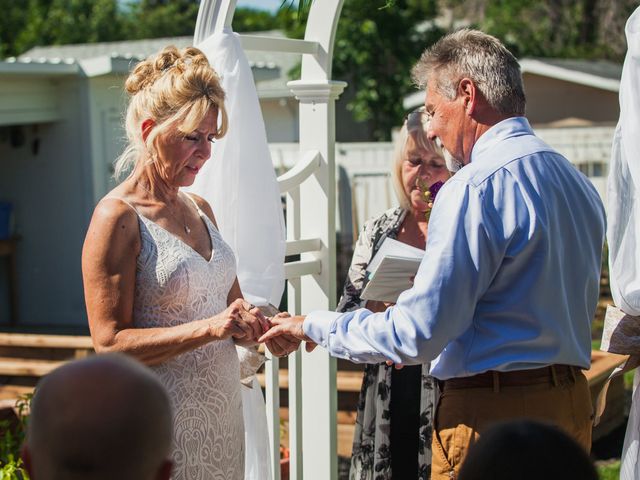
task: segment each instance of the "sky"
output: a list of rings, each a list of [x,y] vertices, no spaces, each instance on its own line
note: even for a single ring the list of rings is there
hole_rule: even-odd
[[[236,7],[248,7],[265,10],[274,11],[282,4],[282,0],[238,0]]]

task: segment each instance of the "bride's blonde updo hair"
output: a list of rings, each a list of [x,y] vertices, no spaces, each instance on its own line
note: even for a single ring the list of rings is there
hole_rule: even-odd
[[[158,53],[137,64],[125,83],[125,89],[131,98],[126,113],[125,127],[129,143],[122,155],[116,160],[114,176],[118,178],[140,159],[155,159],[154,140],[162,133],[173,128],[178,135],[191,133],[197,128],[212,107],[220,113],[221,121],[214,138],[221,138],[227,131],[227,114],[224,104],[225,94],[220,84],[220,79],[209,63],[205,55],[198,48],[190,47],[180,50],[173,46],[168,46]],[[154,120],[155,124],[144,142],[141,125],[148,119]]]

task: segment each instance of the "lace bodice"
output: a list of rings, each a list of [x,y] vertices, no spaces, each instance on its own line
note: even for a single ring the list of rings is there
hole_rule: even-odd
[[[214,341],[197,349],[180,355],[153,368],[167,387],[174,411],[173,480],[207,480],[213,479],[238,480],[244,479],[244,431],[238,357],[232,339],[221,341]],[[209,218],[198,209],[211,238],[212,252],[210,260],[204,258],[183,241],[144,216],[138,214],[141,237],[141,251],[137,261],[136,284],[134,303],[134,324],[139,328],[169,327],[213,316],[227,308],[227,296],[236,276],[235,257]]]

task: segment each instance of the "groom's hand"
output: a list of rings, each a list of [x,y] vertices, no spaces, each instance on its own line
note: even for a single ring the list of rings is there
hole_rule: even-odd
[[[280,335],[264,342],[266,346],[272,354],[278,357],[284,357],[295,351],[299,348],[300,340],[294,337],[287,335]],[[270,328],[274,325],[278,323],[280,318],[289,318],[290,314],[287,312],[279,312],[269,319]]]
[[[281,338],[283,337],[291,341],[295,339],[299,343],[301,340],[306,342],[306,349],[309,353],[317,346],[310,338],[305,335],[303,328],[304,316],[295,316],[291,317],[277,316],[271,319],[272,328],[259,339],[260,342],[267,342],[277,338]]]

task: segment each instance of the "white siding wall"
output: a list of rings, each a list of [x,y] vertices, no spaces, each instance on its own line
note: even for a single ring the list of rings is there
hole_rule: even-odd
[[[65,80],[61,79],[55,80],[39,77],[8,76],[3,76],[0,91],[0,125],[17,125],[50,122],[60,118],[60,99],[57,93],[57,83]]]
[[[90,123],[91,133],[91,161],[93,172],[93,196],[92,200],[93,206],[109,191],[116,185],[113,175],[113,165],[115,160],[122,152],[126,144],[126,135],[123,125],[127,98],[123,91],[122,85],[123,79],[113,75],[88,79],[89,96],[87,101],[91,119]]]
[[[26,140],[22,146],[12,147],[7,141],[0,141],[0,199],[12,202],[15,207],[16,232],[22,237],[18,249],[18,265],[20,325],[87,326],[82,287],[80,254],[90,212],[91,180],[89,133],[89,119],[84,115],[82,105],[85,94],[82,79],[74,77],[61,82],[52,93],[60,107],[60,120],[56,122],[22,126]],[[0,262],[0,323],[8,322],[4,262]]]

